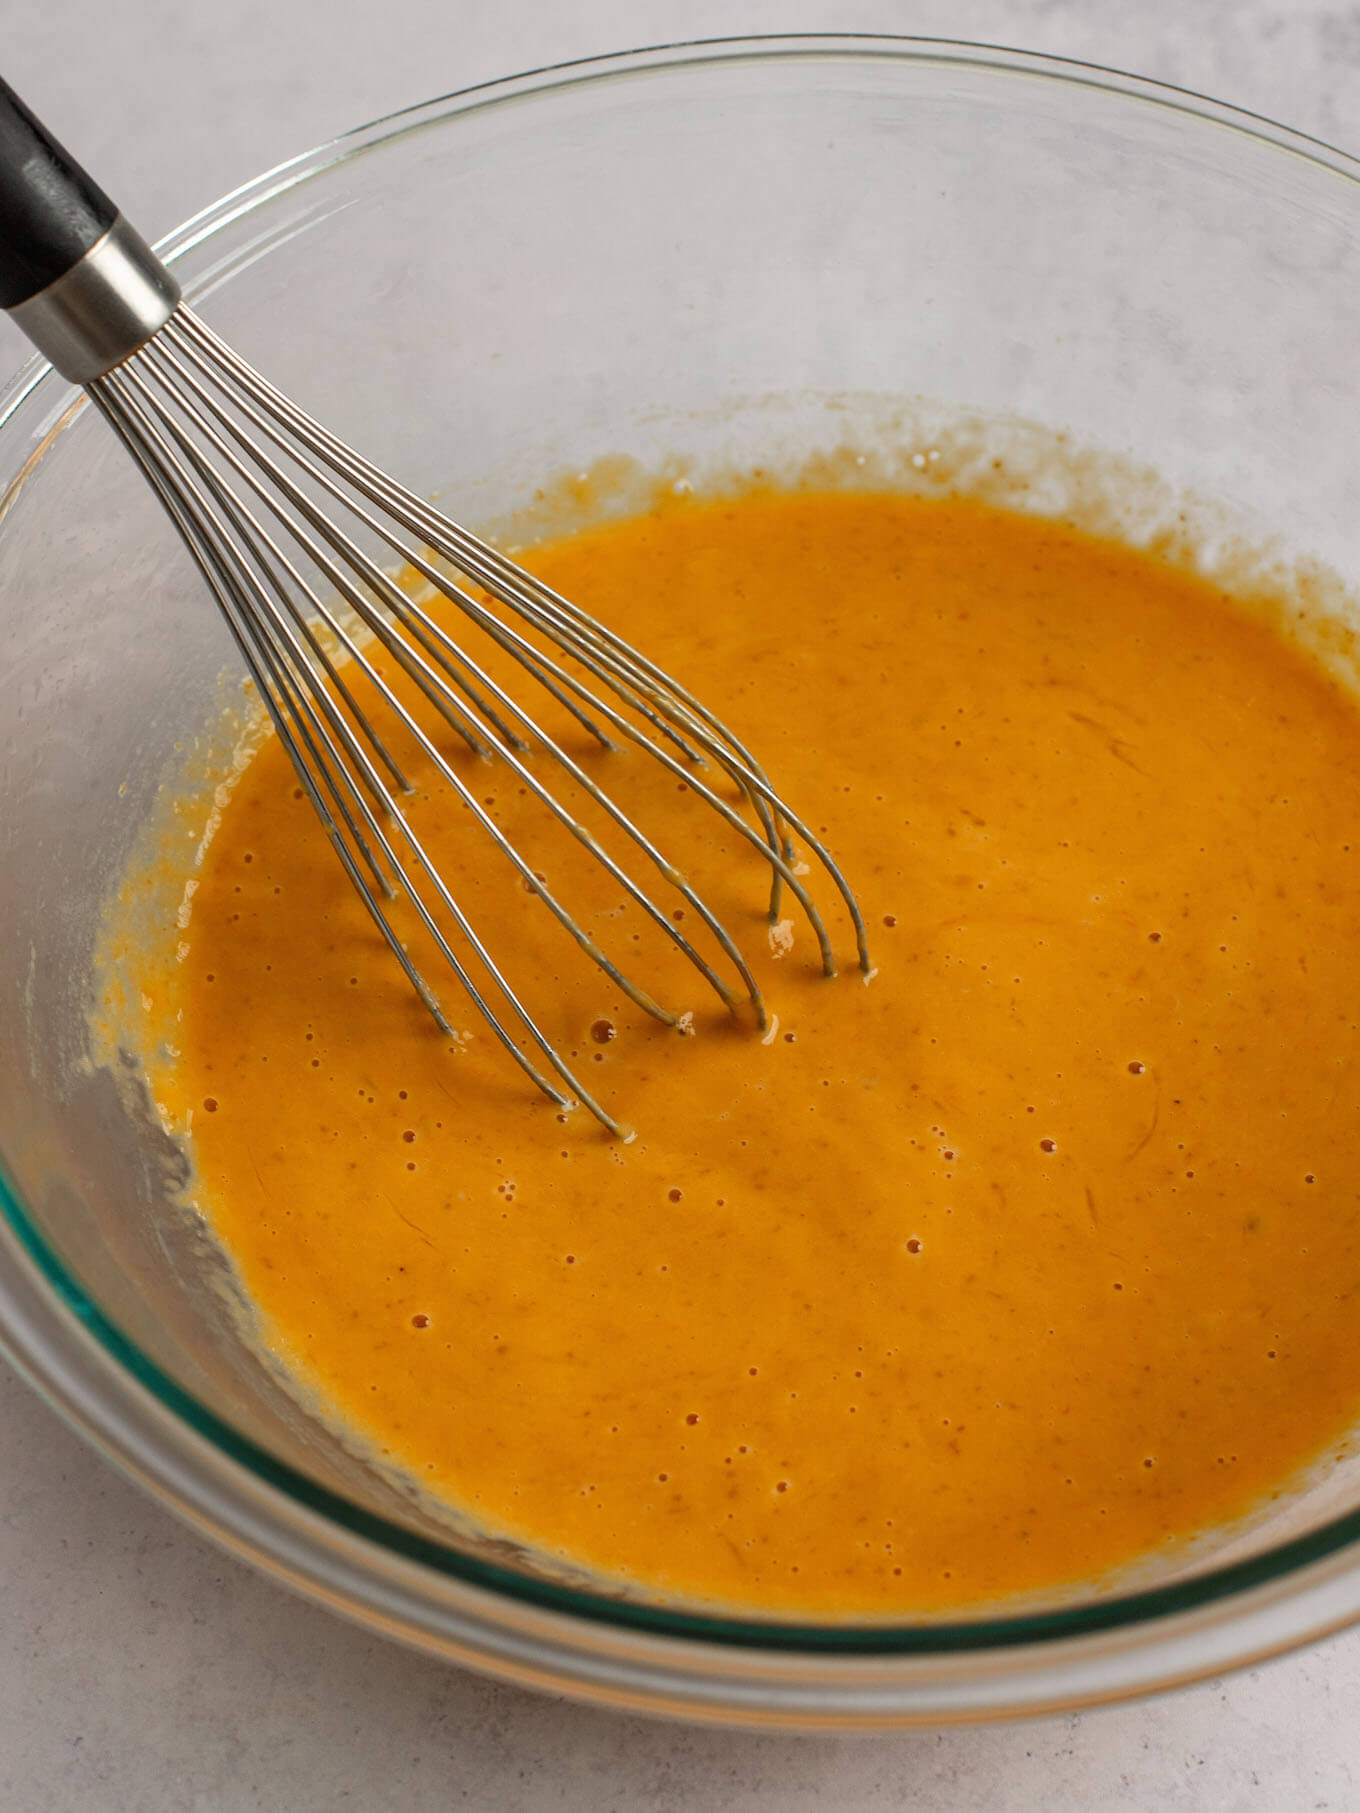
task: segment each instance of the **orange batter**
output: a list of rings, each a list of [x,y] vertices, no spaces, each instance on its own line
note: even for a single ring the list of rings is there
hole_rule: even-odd
[[[928,1612],[1099,1577],[1171,1541],[1243,1515],[1346,1435],[1360,1413],[1360,715],[1350,697],[1279,635],[1201,582],[1112,543],[977,504],[872,494],[763,494],[678,503],[541,551],[539,569],[715,704],[834,849],[865,906],[879,974],[865,987],[824,884],[845,973],[824,981],[803,925],[787,957],[768,949],[760,865],[710,852],[694,866],[756,963],[779,1026],[771,1040],[731,1024],[688,978],[636,944],[643,978],[697,1018],[688,1040],[627,1008],[458,813],[417,806],[418,821],[509,970],[637,1140],[627,1147],[538,1098],[449,988],[445,1004],[474,1038],[451,1051],[380,946],[271,739],[236,788],[198,877],[182,960],[145,979],[158,1003],[183,1006],[178,1062],[155,1085],[173,1124],[191,1127],[201,1197],[278,1352],[330,1407],[400,1467],[498,1531],[656,1593],[792,1613]],[[594,906],[601,941],[630,947],[635,923],[576,848],[553,850],[552,885]],[[460,759],[512,835],[526,805],[502,770]],[[641,801],[649,828],[664,830],[686,803],[663,775]]]

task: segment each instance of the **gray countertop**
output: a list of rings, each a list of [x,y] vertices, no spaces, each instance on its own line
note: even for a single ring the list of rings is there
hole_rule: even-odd
[[[1018,1725],[846,1738],[794,1738],[669,1727],[527,1695],[408,1653],[286,1595],[176,1523],[77,1441],[16,1379],[0,1368],[0,1807],[7,1809],[227,1809],[432,1808],[609,1810],[702,1808],[771,1813],[1047,1808],[1360,1809],[1360,1630],[1235,1677],[1137,1705]],[[790,30],[865,30],[970,37],[1108,63],[1196,88],[1360,151],[1360,7],[1299,0],[790,0],[406,0],[384,7],[353,0],[123,0],[6,0],[2,71],[95,172],[150,238],[259,170],[363,120],[448,89],[562,59],[682,37]],[[20,337],[0,321],[0,366],[18,365]]]

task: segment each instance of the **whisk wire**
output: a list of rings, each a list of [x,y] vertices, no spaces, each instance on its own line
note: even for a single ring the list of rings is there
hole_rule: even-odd
[[[368,784],[402,834],[414,858],[530,1039],[566,1084],[569,1095],[555,1088],[509,1033],[439,926],[302,690],[290,677],[279,647],[291,641],[294,660],[306,670],[299,643],[280,620],[276,603],[254,577],[240,548],[221,521],[205,488],[186,484],[187,499],[168,481],[163,463],[172,451],[154,422],[116,386],[101,380],[95,397],[128,433],[131,448],[174,520],[224,611],[275,725],[350,878],[406,974],[444,1032],[457,1039],[435,995],[410,958],[357,867],[325,805],[299,743],[299,736],[353,835],[364,845],[335,778],[339,776],[435,945],[495,1035],[539,1089],[565,1108],[575,1098],[612,1132],[627,1140],[633,1135],[582,1086],[505,979],[403,815],[398,812],[368,758],[321,689],[309,689]],[[261,614],[272,634],[260,636]]]
[[[128,443],[208,581],[307,795],[372,919],[441,1029],[456,1038],[443,1008],[379,902],[405,894],[433,944],[496,1037],[543,1092],[565,1107],[575,1098],[614,1133],[630,1135],[586,1089],[510,985],[391,793],[412,791],[402,766],[349,682],[354,675],[422,753],[525,883],[608,979],[644,1011],[673,1026],[679,1018],[620,970],[505,833],[355,636],[365,633],[474,755],[500,760],[556,821],[583,845],[730,1009],[742,998],[657,902],[536,772],[530,757],[547,758],[588,797],[698,917],[734,969],[760,1026],[767,1021],[761,990],[737,941],[701,893],[589,771],[316,500],[318,491],[406,564],[528,675],[605,752],[629,744],[655,760],[769,864],[772,919],[787,886],[809,920],[826,974],[836,973],[828,929],[795,863],[795,835],[819,861],[849,907],[862,968],[869,973],[866,933],[855,897],[824,846],[778,795],[750,753],[711,711],[613,632],[374,468],[277,392],[182,304],[136,358],[89,384],[95,399]],[[453,946],[432,903],[450,919],[522,1033],[515,1037]],[[754,823],[697,772],[708,763],[753,813]],[[480,599],[434,563],[443,560],[486,595]],[[564,1087],[552,1083],[528,1050],[535,1050]]]
[[[726,928],[682,875],[584,770],[470,657],[463,658],[476,679],[510,710],[515,710],[532,737],[620,826],[698,913],[740,973],[761,1025],[765,1024],[763,1004],[748,965]],[[543,888],[541,880],[520,859],[406,709],[380,677],[371,676],[389,705],[520,871],[522,878],[547,902],[567,929],[635,1003],[670,1025],[679,1017],[661,1008],[612,964]],[[497,751],[556,818],[589,849],[674,944],[688,957],[727,1006],[733,1006],[737,998],[691,943],[575,817],[571,815],[512,750]],[[346,576],[295,522],[286,525],[331,584],[390,647],[393,632]],[[209,427],[203,431],[241,480],[282,519],[274,493],[281,490],[301,510],[308,506],[304,495],[281,473],[266,486]],[[405,598],[350,538],[328,523],[327,538],[380,598]],[[353,659],[360,659],[358,647],[292,567],[292,579],[305,591],[312,611],[324,616]],[[401,650],[407,674],[418,681],[432,702],[437,701],[437,678],[410,650]],[[267,458],[194,385],[193,390],[232,431],[239,444],[252,449],[258,461]],[[530,647],[511,632],[504,644],[513,651]],[[477,622],[485,615],[469,598],[465,600]],[[575,685],[574,677],[562,672],[563,681]],[[622,718],[617,720],[626,733],[631,729]],[[750,829],[733,819],[746,836]],[[599,709],[610,709],[596,699]],[[192,444],[185,450],[194,457]]]
[[[519,871],[522,879],[546,902],[587,953],[634,1002],[659,1020],[674,1025],[678,1016],[665,1009],[614,965],[553,897],[535,871],[528,867],[384,679],[370,675],[381,696]],[[519,758],[512,748],[496,750],[558,821],[582,841],[669,938],[684,952],[727,1005],[733,1005],[733,993],[696,949],[614,859]],[[706,921],[738,967],[749,977],[740,953],[702,900],[582,769],[470,658],[468,668],[509,707],[518,711],[529,734],[564,767],[657,862]],[[290,523],[291,532],[338,591],[381,631],[385,647],[392,633],[347,579],[301,529]],[[361,653],[349,634],[271,540],[270,545],[306,595],[310,610],[323,616],[354,661]],[[385,596],[391,583],[348,538],[336,536],[337,546],[380,596]],[[256,494],[276,508],[269,490],[212,434],[221,455]],[[407,650],[406,670],[433,702],[439,701],[438,678]],[[305,619],[290,602],[290,609],[305,633]],[[291,500],[296,488],[286,486]],[[374,735],[361,717],[367,735]]]
[[[370,674],[384,701],[399,717],[460,798],[516,866],[523,880],[535,890],[599,966],[640,1008],[673,1025],[674,1019],[614,965],[573,921],[492,820],[381,676]],[[177,422],[170,430],[247,543],[258,565],[268,566],[264,548],[277,560],[304,595],[310,608],[320,614],[354,661],[361,660],[361,652],[341,622],[325,606],[253,513],[226,486]],[[362,753],[360,746],[323,690],[319,701],[380,806],[397,822],[447,908],[456,910],[443,882]],[[319,653],[320,646],[287,586],[274,588],[293,622],[292,628],[279,617],[277,599],[266,590],[259,597],[276,635],[281,629],[296,661],[305,660],[297,639],[299,634]],[[377,740],[368,719],[360,712],[358,722],[369,743]],[[147,388],[140,378],[130,380],[145,397]],[[240,472],[268,500],[268,493],[253,484],[252,474]],[[217,448],[239,470],[228,449]],[[318,560],[322,558],[313,546],[309,550]]]

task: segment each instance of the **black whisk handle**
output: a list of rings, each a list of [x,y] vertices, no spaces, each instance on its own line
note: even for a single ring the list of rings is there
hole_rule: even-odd
[[[0,304],[63,375],[86,385],[125,361],[159,331],[181,299],[177,281],[83,169],[48,132],[7,84],[0,78]]]
[[[111,228],[118,212],[112,202],[0,78],[0,307],[10,309],[23,303],[68,273]]]

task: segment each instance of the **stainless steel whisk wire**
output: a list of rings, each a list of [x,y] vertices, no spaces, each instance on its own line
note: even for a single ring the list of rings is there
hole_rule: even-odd
[[[764,859],[772,874],[769,914],[776,921],[786,885],[809,920],[827,976],[836,973],[830,935],[796,863],[795,837],[834,883],[852,920],[861,972],[872,975],[862,912],[830,852],[774,790],[750,752],[709,709],[620,636],[356,454],[271,385],[182,302],[175,280],[83,173],[0,81],[0,301],[65,375],[81,383],[147,478],[211,591],[303,789],[376,928],[444,1034],[459,1037],[383,906],[403,896],[486,1026],[537,1087],[564,1109],[578,1101],[615,1135],[632,1133],[583,1086],[506,977],[397,800],[415,789],[355,693],[365,686],[579,947],[636,1006],[673,1027],[682,1019],[625,974],[580,924],[499,824],[366,651],[380,648],[415,691],[478,758],[500,760],[551,817],[581,843],[731,1009],[748,1000],[762,1029],[767,1021],[761,991],[734,937],[677,865],[514,695],[354,538],[358,532],[402,562],[518,666],[605,752],[627,743],[657,761]],[[736,989],[535,770],[533,756],[552,764],[589,798],[706,927],[742,984]],[[52,189],[58,179],[70,189],[60,219],[53,218]],[[750,817],[708,784],[724,776]],[[35,149],[48,163],[45,186],[32,177]],[[467,946],[456,949],[440,911]],[[317,499],[340,506],[351,529]]]

